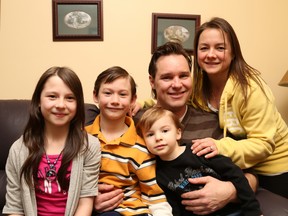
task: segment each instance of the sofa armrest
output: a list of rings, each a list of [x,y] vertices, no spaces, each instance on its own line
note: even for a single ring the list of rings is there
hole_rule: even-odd
[[[288,199],[286,199],[286,198],[273,193],[265,189],[261,188],[259,188],[256,193],[256,199],[259,201],[260,205],[262,211],[264,216],[287,216],[288,214]]]

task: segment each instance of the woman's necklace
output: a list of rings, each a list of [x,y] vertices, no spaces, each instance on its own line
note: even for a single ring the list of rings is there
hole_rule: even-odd
[[[53,180],[57,179],[56,165],[59,159],[62,154],[63,150],[62,150],[58,156],[52,164],[46,152],[45,153],[46,158],[48,166],[49,166],[49,168],[46,172],[46,180],[50,182],[55,181]]]

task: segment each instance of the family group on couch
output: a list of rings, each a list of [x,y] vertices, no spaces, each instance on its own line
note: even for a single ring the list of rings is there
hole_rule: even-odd
[[[45,72],[38,81],[31,101],[8,101],[8,109],[0,104],[1,118],[10,118],[4,121],[3,140],[7,140],[1,163],[1,184],[6,186],[6,203],[3,209],[3,214],[32,215],[47,215],[47,209],[69,215],[92,215],[111,215],[184,215],[173,210],[175,203],[167,202],[157,183],[152,181],[157,164],[149,164],[155,160],[137,135],[134,123],[138,122],[145,110],[136,106],[136,88],[130,78],[117,77],[117,73],[113,73],[97,84],[104,72],[97,77],[94,88],[94,100],[102,112],[94,105],[84,105],[83,93],[80,80],[71,69],[64,67],[52,67]],[[254,205],[253,209],[243,205],[243,195],[232,182],[210,176],[186,179],[189,184],[203,185],[200,189],[182,193],[182,202],[176,204],[184,206],[186,215],[199,215],[216,214],[233,202],[236,206],[236,210],[225,215],[270,215],[288,215],[288,128],[275,106],[273,94],[260,76],[258,71],[246,63],[242,55],[238,39],[231,25],[223,18],[214,18],[200,26],[195,35],[194,56],[193,66],[191,59],[179,42],[169,42],[157,48],[152,57],[148,68],[152,94],[156,101],[145,101],[145,107],[158,106],[171,111],[180,119],[183,126],[181,138],[179,144],[192,143],[191,153],[208,160],[219,154],[229,158],[244,171],[247,182],[254,191],[260,205]],[[133,149],[141,150],[143,157],[140,164],[136,156],[132,161],[129,156]],[[140,170],[149,167],[151,173],[148,178]],[[129,170],[126,176],[119,171],[121,167]],[[106,169],[112,160],[114,166]],[[8,149],[17,138],[19,138],[12,146],[8,154]],[[14,128],[8,129],[10,120]],[[5,158],[6,170],[4,171],[3,158]],[[100,148],[103,155],[100,160]],[[133,138],[136,142],[128,143]],[[163,129],[163,135],[168,131]],[[128,115],[133,116],[134,122]],[[117,81],[117,85],[110,85]],[[59,201],[55,202],[56,196]]]

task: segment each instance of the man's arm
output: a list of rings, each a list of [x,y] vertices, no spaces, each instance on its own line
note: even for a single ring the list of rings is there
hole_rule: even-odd
[[[230,202],[237,202],[237,190],[231,182],[226,182],[218,180],[212,177],[204,177],[200,178],[189,179],[190,183],[195,184],[205,184],[204,188],[200,189],[201,190],[189,192],[182,195],[183,199],[182,204],[186,206],[186,210],[193,211],[193,213],[202,215],[211,213],[216,211],[222,208]],[[255,193],[258,186],[258,180],[256,176],[249,172],[245,172],[245,176],[248,181],[250,186]],[[225,190],[222,189],[225,188]]]
[[[182,204],[185,205],[187,210],[191,211],[195,214],[204,215],[214,212],[222,208],[230,202],[236,202],[237,198],[237,192],[235,186],[230,182],[224,182],[209,176],[205,177],[190,179],[189,178],[189,182],[193,184],[203,184],[205,185],[202,189],[194,191],[188,192],[181,195],[183,199]]]
[[[124,194],[122,190],[120,189],[115,189],[113,185],[101,184],[98,185],[99,192],[97,196],[95,197],[94,202],[94,208],[97,212],[101,213],[102,212],[110,211],[114,209],[118,206],[120,205],[120,204],[123,200]]]

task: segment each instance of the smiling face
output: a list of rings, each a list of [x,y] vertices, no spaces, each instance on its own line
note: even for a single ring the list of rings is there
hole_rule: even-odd
[[[148,149],[152,154],[157,155],[163,160],[172,160],[179,156],[180,148],[181,148],[178,144],[177,140],[180,140],[181,136],[181,130],[180,128],[176,128],[175,123],[172,119],[168,114],[166,114],[160,118],[153,123],[151,127],[151,128],[146,131],[142,130],[143,137],[145,141],[146,145]]]
[[[219,75],[228,76],[230,65],[233,58],[233,54],[232,54],[230,41],[227,39],[227,35],[218,29],[212,28],[208,28],[202,32],[199,38],[197,54],[198,54],[197,60],[200,67],[206,72],[208,76]]]
[[[124,119],[129,111],[132,104],[135,103],[136,97],[136,96],[132,97],[131,86],[130,82],[128,78],[119,78],[109,83],[102,83],[99,89],[99,91],[97,95],[94,94],[94,101],[99,104],[98,105],[100,110],[100,115],[105,118],[111,120],[117,120]]]
[[[172,54],[174,55],[163,56],[158,59],[157,64],[157,71],[154,78],[151,76],[149,76],[150,82],[152,89],[155,89],[157,96],[157,103],[158,105],[175,113],[179,116],[182,116],[185,112],[186,108],[186,104],[191,95],[192,85],[192,80],[190,70],[187,61],[183,55],[176,55]]]
[[[66,127],[68,131],[71,120],[75,117],[76,112],[77,104],[75,96],[69,87],[56,75],[54,75],[47,80],[41,93],[40,100],[40,107],[45,123],[45,128],[60,127]]]

